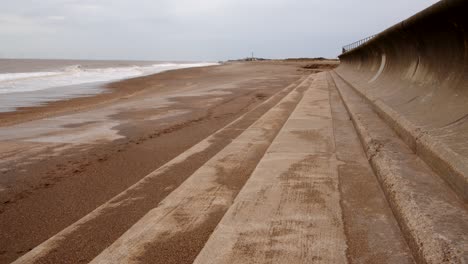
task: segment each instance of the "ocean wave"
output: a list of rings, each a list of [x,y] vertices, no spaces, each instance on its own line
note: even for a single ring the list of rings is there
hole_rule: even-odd
[[[57,72],[28,72],[26,73],[10,73],[0,74],[0,82],[12,81],[17,80],[21,80],[31,78],[42,77],[46,77],[56,75],[61,73]]]
[[[213,65],[215,63],[163,63],[144,66],[110,67],[104,68],[86,68],[81,65],[74,65],[68,66],[56,71],[44,72],[7,73],[0,74],[0,94],[36,91],[60,87],[68,87],[81,84],[106,82],[152,74],[168,70],[192,67],[197,67]]]

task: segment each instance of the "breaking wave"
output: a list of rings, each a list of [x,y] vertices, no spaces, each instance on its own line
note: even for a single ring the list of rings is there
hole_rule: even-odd
[[[145,66],[112,67],[104,68],[85,68],[79,65],[68,66],[56,71],[38,72],[12,73],[0,73],[0,94],[11,93],[27,92],[43,90],[51,88],[64,87],[64,88],[76,85],[90,83],[106,82],[141,76],[157,73],[164,71],[183,68],[209,66],[215,63],[166,63],[162,64],[156,64]]]

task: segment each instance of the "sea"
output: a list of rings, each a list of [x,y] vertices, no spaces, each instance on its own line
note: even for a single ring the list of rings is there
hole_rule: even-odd
[[[0,59],[0,112],[6,112],[15,111],[22,107],[26,107],[42,105],[50,102],[77,97],[90,96],[109,91],[105,88],[105,84],[119,80],[154,74],[169,70],[194,67],[201,67],[217,64],[209,62],[169,62],[147,61],[110,61],[88,60],[56,60],[34,59]]]

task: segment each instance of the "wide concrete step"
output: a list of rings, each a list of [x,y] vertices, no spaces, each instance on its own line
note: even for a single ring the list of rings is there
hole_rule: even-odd
[[[373,108],[366,99],[361,96],[341,78],[332,72],[333,78],[357,130],[368,158],[371,163],[394,214],[417,261],[421,263],[468,263],[468,212],[464,203],[441,177],[398,137],[392,128],[374,112]]]
[[[331,94],[325,74],[318,74],[299,104],[275,139],[243,188],[196,259],[195,263],[343,263],[351,262],[362,263],[413,263],[413,258],[403,238],[362,150],[357,136],[336,93]]]
[[[343,80],[346,84],[352,88],[371,105],[374,110],[395,132],[408,146],[414,152],[432,168],[450,186],[466,204],[468,201],[468,157],[459,150],[467,149],[466,145],[466,131],[459,131],[465,126],[456,122],[437,128],[429,126],[416,125],[414,121],[410,121],[405,115],[400,113],[395,109],[391,107],[380,98],[365,91],[367,90],[357,85],[353,85],[337,73],[335,72],[337,76]],[[452,104],[448,99],[446,105]]]
[[[91,263],[131,263],[135,262],[154,263],[174,263],[187,261],[184,255],[198,253],[197,245],[203,245],[221,218],[231,205],[238,192],[245,182],[242,178],[250,176],[251,171],[244,172],[251,163],[253,169],[291,113],[297,103],[301,100],[303,92],[307,89],[313,77],[311,76],[298,86],[239,136],[196,171],[181,185],[169,195],[155,208],[150,211],[117,240],[94,259]]]
[[[97,240],[101,243],[109,240],[109,245],[116,239],[110,240],[109,235],[98,228],[102,226],[115,225],[117,230],[121,228],[119,219],[123,216],[132,219],[139,215],[134,221],[141,219],[139,210],[145,210],[142,215],[155,207],[157,203],[148,209],[144,209],[152,204],[153,197],[158,195],[158,181],[163,177],[167,177],[182,172],[199,170],[194,178],[183,185],[187,196],[177,196],[184,191],[179,190],[166,199],[161,205],[166,208],[170,207],[173,196],[184,200],[181,205],[188,199],[213,203],[201,211],[191,210],[196,214],[201,213],[214,212],[209,219],[209,225],[214,227],[218,222],[213,220],[222,217],[222,208],[228,205],[255,167],[256,163],[262,156],[269,144],[302,96],[303,91],[307,88],[311,78],[306,76],[288,86],[254,109],[248,112],[184,152],[153,172],[146,176],[138,182],[99,207],[84,217],[47,240],[14,262],[15,263],[69,263],[62,256],[63,251],[76,250],[77,259],[80,255],[80,248],[69,249],[68,244],[80,241],[79,245],[84,244],[94,249],[98,248],[97,255],[103,250],[94,244]],[[190,168],[190,161],[199,159],[201,155],[217,141],[232,142],[230,147],[219,154],[201,168]],[[256,109],[280,100],[284,98],[276,107],[263,115],[259,115]],[[177,219],[190,219],[182,212],[185,208],[179,207],[173,213]],[[203,237],[210,234],[205,226],[199,232],[198,243],[204,244]],[[167,260],[176,255],[177,248],[172,247],[168,252]],[[190,258],[190,254],[197,254],[197,250],[185,250],[185,257]],[[247,119],[255,121],[254,125],[247,128],[244,124]],[[198,224],[186,222],[185,231],[189,230],[188,225],[195,228]],[[236,139],[231,135],[239,135],[237,127],[242,127],[242,135]],[[183,230],[175,228],[171,234],[175,234]],[[149,240],[165,241],[166,240],[154,238]],[[162,243],[167,247],[171,248],[170,243]],[[170,193],[173,189],[163,190]],[[197,223],[203,222],[201,217]],[[176,203],[171,204],[177,208]],[[190,243],[186,239],[184,243]]]

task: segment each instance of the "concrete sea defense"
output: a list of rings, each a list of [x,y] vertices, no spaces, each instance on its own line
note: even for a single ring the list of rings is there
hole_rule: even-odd
[[[370,39],[343,49],[344,53],[340,57],[342,64],[331,75],[359,135],[364,149],[416,261],[420,263],[465,263],[468,259],[468,214],[466,207],[468,196],[468,95],[468,35],[466,31],[468,27],[468,2],[459,0],[445,0],[386,30]]]
[[[373,105],[374,109],[416,153],[438,173],[466,203],[468,199],[468,58],[468,15],[468,2],[463,0],[445,0],[382,32],[361,46],[347,51],[340,56],[342,64],[336,71],[344,80]]]

